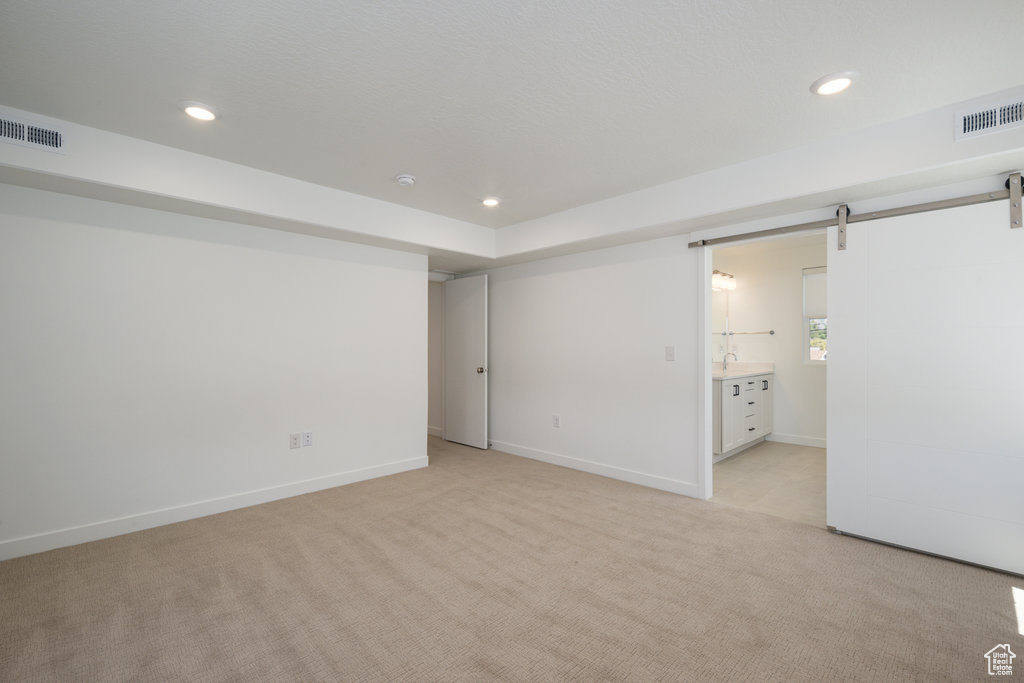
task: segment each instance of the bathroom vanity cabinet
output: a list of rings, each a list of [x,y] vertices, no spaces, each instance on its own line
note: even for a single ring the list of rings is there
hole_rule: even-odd
[[[713,379],[713,451],[715,455],[729,454],[761,440],[772,431],[772,395],[773,373],[765,373],[727,377]]]

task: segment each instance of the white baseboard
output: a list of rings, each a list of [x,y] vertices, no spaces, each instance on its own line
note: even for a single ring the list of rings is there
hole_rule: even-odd
[[[442,428],[438,427],[430,426],[428,425],[427,431],[428,435],[439,437],[442,437]]]
[[[771,441],[797,445],[801,445],[822,448],[826,448],[827,440],[824,438],[778,433],[773,432],[766,437],[766,441]]]
[[[698,485],[694,483],[653,475],[573,457],[500,441],[491,440],[491,447],[495,450],[544,462],[653,488],[696,498],[700,498]]]
[[[404,460],[324,476],[301,481],[143,513],[9,540],[0,542],[0,560],[4,560],[77,544],[101,539],[232,510],[330,488],[429,466],[426,455]]]

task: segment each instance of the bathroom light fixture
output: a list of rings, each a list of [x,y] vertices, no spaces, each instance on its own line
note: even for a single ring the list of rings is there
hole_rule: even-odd
[[[712,291],[723,291],[721,290],[731,291],[735,290],[737,283],[734,275],[723,272],[716,269],[713,271],[711,284],[712,284]]]
[[[415,176],[408,174],[398,174],[395,179],[397,183],[401,186],[411,186],[415,184],[416,180]]]
[[[491,208],[498,206],[501,202],[500,198],[494,197],[488,197],[482,200],[482,204],[486,207]]]
[[[857,73],[853,71],[843,71],[826,75],[816,80],[811,84],[810,89],[812,93],[825,96],[837,94],[849,88],[857,76]]]
[[[211,121],[216,119],[216,114],[212,108],[207,105],[197,102],[187,101],[180,104],[186,114],[193,118],[204,121]]]

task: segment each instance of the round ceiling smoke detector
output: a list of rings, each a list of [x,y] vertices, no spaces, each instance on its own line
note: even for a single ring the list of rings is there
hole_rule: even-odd
[[[411,186],[415,184],[416,180],[415,176],[408,174],[399,174],[395,179],[400,186]]]

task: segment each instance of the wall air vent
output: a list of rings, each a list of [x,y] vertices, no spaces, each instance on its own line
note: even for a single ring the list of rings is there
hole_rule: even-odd
[[[49,151],[63,154],[64,136],[59,130],[35,125],[25,122],[0,117],[0,141],[27,147]]]
[[[955,140],[970,138],[1024,126],[1024,100],[1013,101],[991,104],[985,107],[957,112]]]

